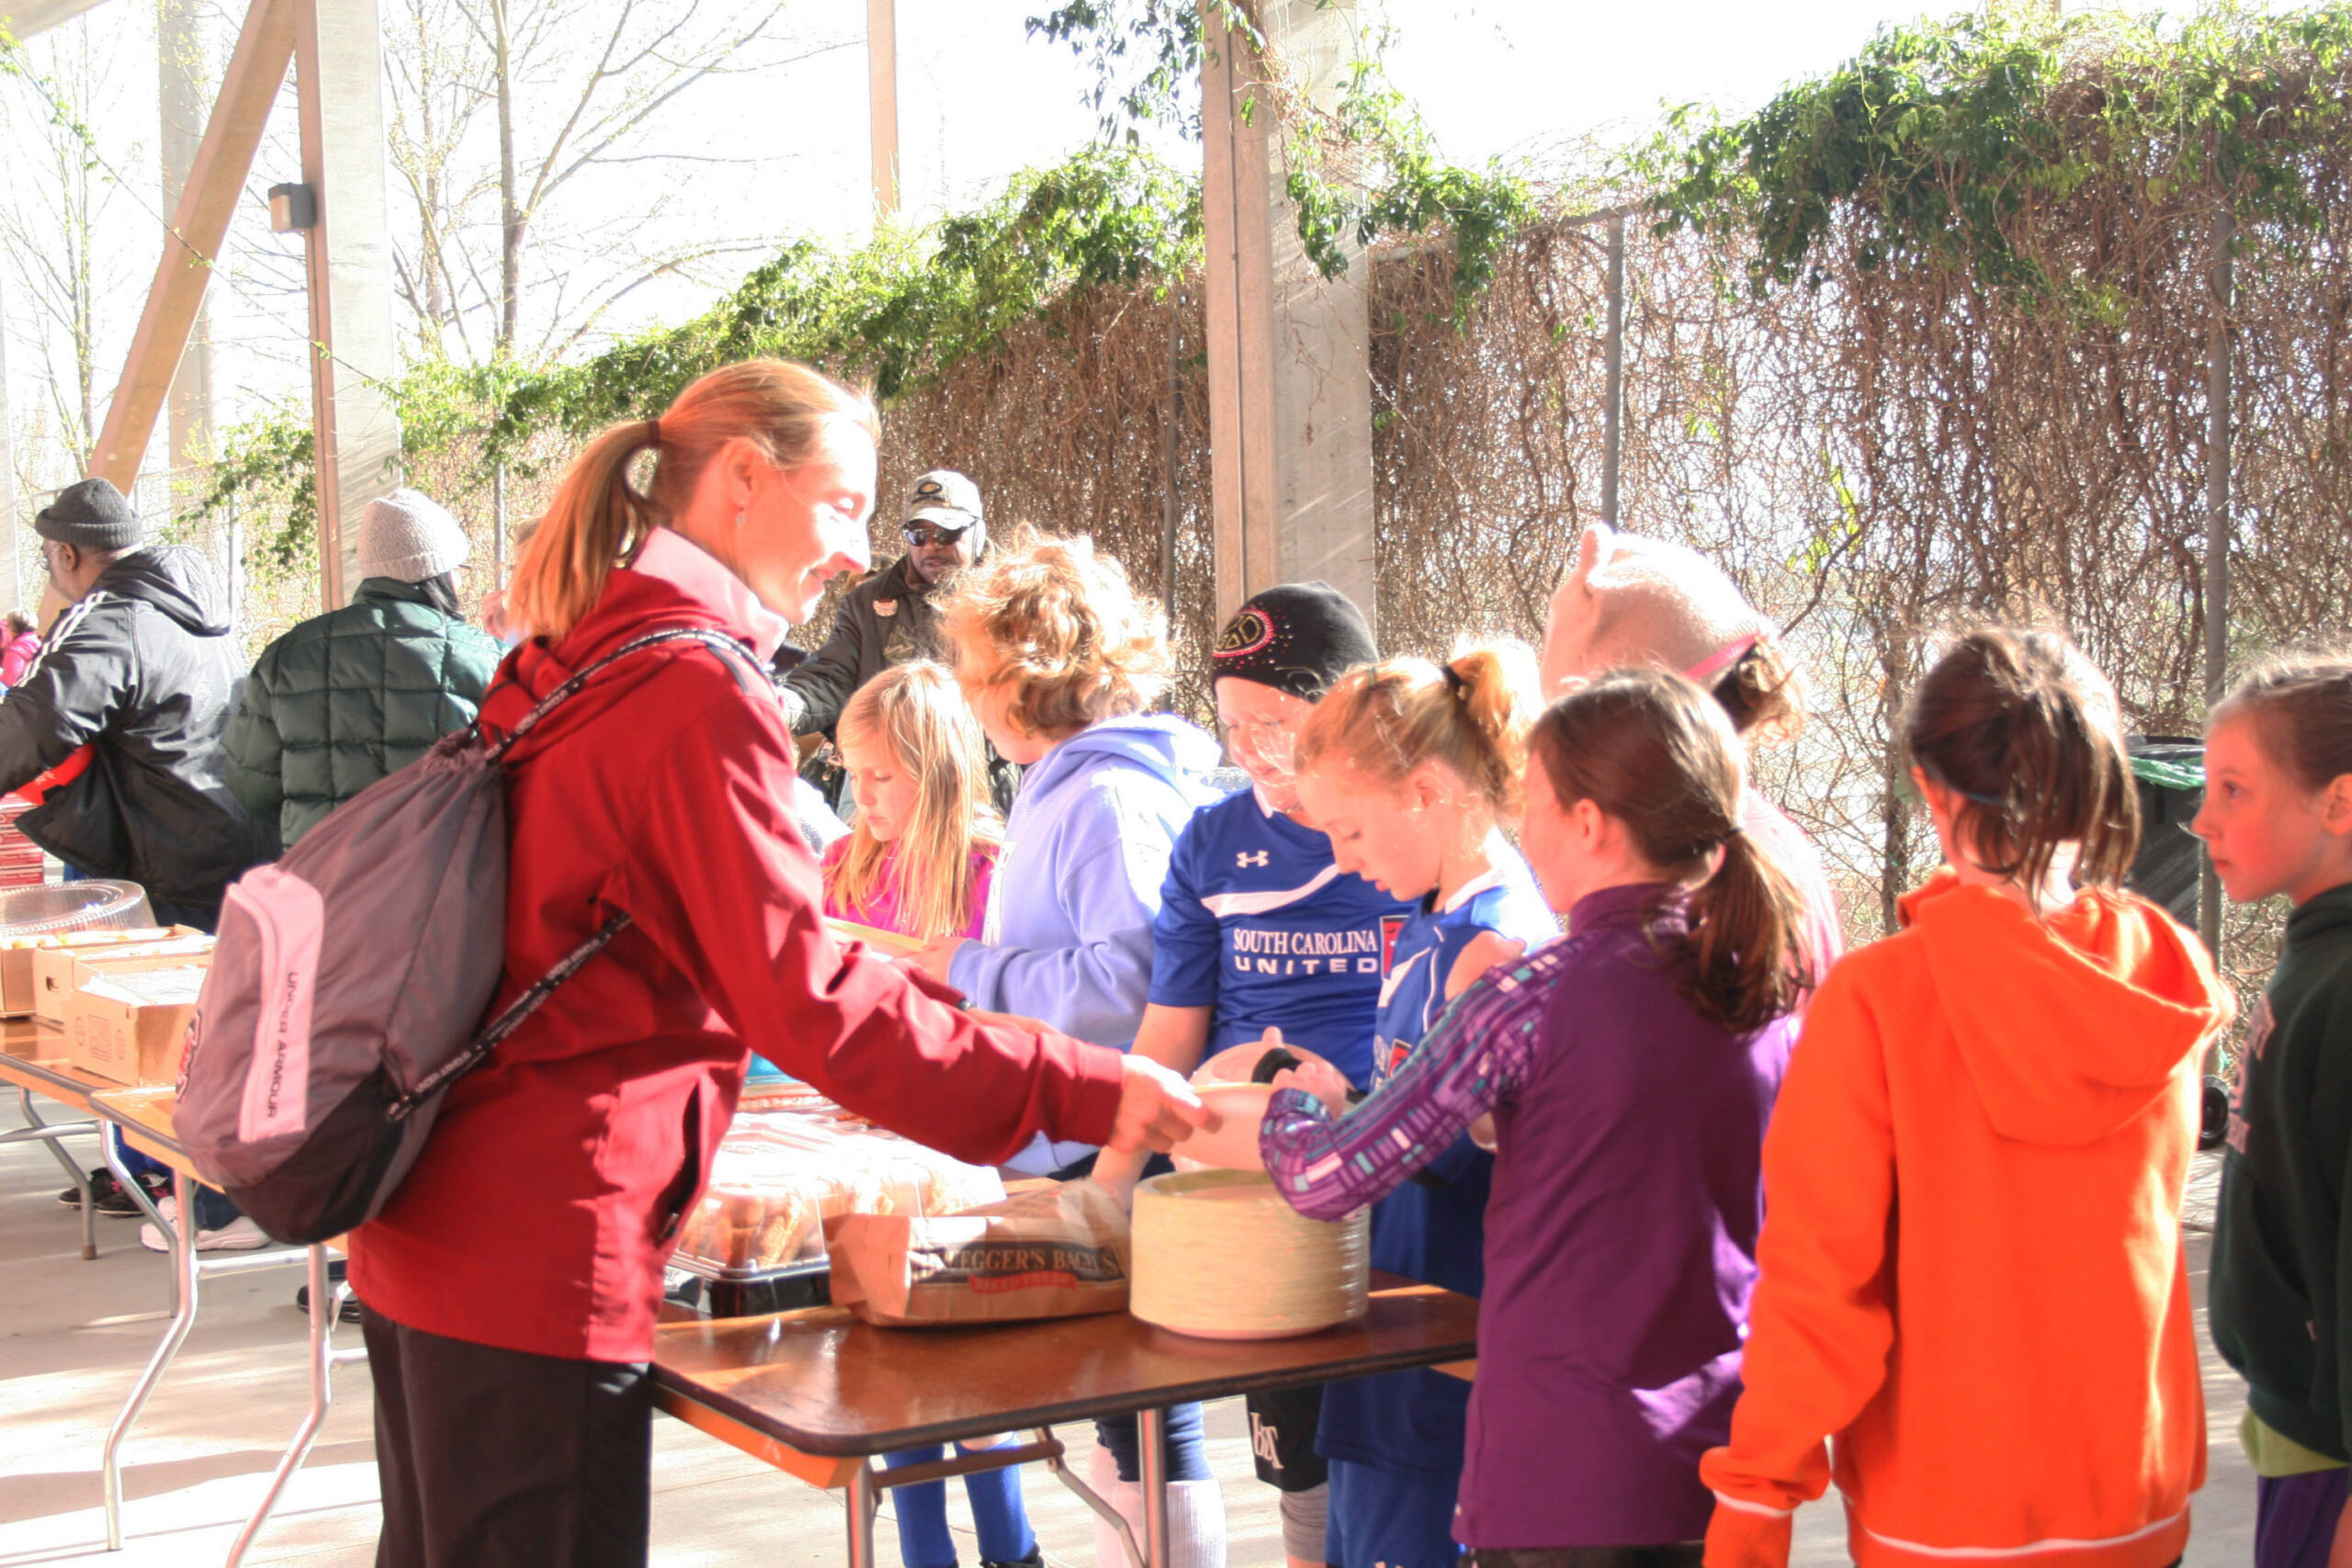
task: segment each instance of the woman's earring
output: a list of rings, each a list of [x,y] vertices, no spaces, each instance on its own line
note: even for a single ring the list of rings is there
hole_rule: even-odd
[[[747,512],[747,508],[739,507],[735,526],[740,530],[744,526]]]

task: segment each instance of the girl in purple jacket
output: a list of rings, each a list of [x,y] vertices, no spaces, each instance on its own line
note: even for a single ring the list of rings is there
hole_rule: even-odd
[[[1697,1568],[1713,1500],[1696,1475],[1701,1454],[1727,1438],[1761,1211],[1760,1144],[1794,1031],[1789,1014],[1804,986],[1800,905],[1786,878],[1741,828],[1742,751],[1721,709],[1682,676],[1653,671],[1606,675],[1547,709],[1531,735],[1522,844],[1550,904],[1566,916],[1570,933],[1471,985],[1392,1078],[1352,1112],[1295,1087],[1270,1105],[1261,1142],[1277,1186],[1302,1213],[1337,1219],[1395,1190],[1481,1118],[1492,1115],[1498,1152],[1488,1205],[1479,1354],[1454,1534],[1488,1568],[1523,1568],[1533,1555],[1577,1548],[1581,1568]]]

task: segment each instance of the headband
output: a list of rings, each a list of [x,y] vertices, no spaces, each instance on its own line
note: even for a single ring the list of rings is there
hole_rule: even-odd
[[[1702,687],[1709,686],[1714,678],[1748,655],[1761,640],[1761,634],[1750,634],[1725,646],[1683,671],[1686,677]]]

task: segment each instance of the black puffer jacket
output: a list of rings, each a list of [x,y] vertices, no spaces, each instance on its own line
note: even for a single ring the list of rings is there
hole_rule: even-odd
[[[156,902],[212,911],[229,880],[273,853],[268,834],[254,824],[226,785],[221,739],[241,673],[220,585],[201,554],[183,546],[134,550],[107,568],[86,598],[62,612],[22,680],[0,697],[0,792],[13,790],[90,746],[88,768],[17,820],[29,838],[66,863],[87,873],[138,881]]]

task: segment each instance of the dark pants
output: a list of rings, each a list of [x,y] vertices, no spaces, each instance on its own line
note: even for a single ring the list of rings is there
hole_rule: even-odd
[[[2336,1468],[2291,1476],[2257,1479],[2257,1509],[2254,1558],[2256,1568],[2325,1568],[2347,1495],[2347,1469]]]
[[[1250,1394],[1245,1401],[1258,1479],[1285,1493],[1304,1493],[1328,1483],[1328,1462],[1316,1448],[1324,1390],[1320,1384]]]
[[[478,1346],[401,1325],[371,1310],[363,1329],[374,1381],[376,1444],[384,1513],[377,1568],[642,1568],[648,1559],[651,1404],[649,1366],[560,1359]]]
[[[1700,1568],[1704,1554],[1702,1542],[1656,1545],[1544,1549],[1480,1549],[1469,1553],[1474,1568]]]

